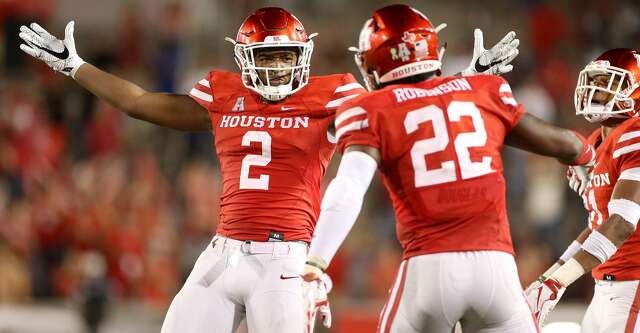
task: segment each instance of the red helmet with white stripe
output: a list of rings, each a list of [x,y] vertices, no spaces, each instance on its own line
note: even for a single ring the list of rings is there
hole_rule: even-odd
[[[438,39],[437,32],[447,25],[441,25],[435,28],[425,15],[413,8],[405,5],[391,5],[375,11],[372,17],[366,21],[359,38],[359,47],[351,49],[357,52],[355,58],[369,90],[382,84],[418,74],[437,71],[441,69],[441,57],[438,51]]]
[[[590,63],[580,72],[574,96],[574,102],[577,114],[582,115],[591,122],[600,122],[610,118],[624,118],[636,116],[640,108],[640,60],[640,51],[632,49],[620,48],[606,51],[594,61]],[[594,96],[607,96],[606,100],[600,101]]]
[[[246,87],[262,95],[265,99],[275,101],[280,100],[298,91],[308,83],[310,72],[310,61],[313,48],[312,38],[318,34],[312,34],[308,36],[300,21],[294,16],[282,8],[272,7],[267,7],[259,9],[247,17],[239,29],[235,40],[226,39],[234,44],[235,59],[241,70],[243,82]],[[298,54],[298,59],[296,65],[289,67],[256,67],[256,51],[269,48],[294,48]],[[269,83],[270,75],[287,70],[291,71],[290,82],[274,86]],[[266,75],[266,82],[260,79],[257,71],[264,71]]]

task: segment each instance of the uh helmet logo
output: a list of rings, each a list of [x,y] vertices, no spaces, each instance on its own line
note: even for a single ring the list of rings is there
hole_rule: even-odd
[[[424,57],[428,55],[428,45],[426,39],[417,40],[416,34],[406,31],[402,37],[402,42],[398,44],[396,48],[390,48],[391,58],[395,61],[399,60],[404,61],[409,61],[411,56],[410,46],[414,50],[416,58]]]

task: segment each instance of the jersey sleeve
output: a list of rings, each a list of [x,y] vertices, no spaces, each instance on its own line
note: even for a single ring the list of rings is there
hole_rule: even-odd
[[[209,111],[213,112],[213,102],[214,98],[213,96],[212,81],[212,77],[215,72],[209,72],[206,76],[194,84],[188,95],[199,104]]]
[[[349,145],[366,145],[376,148],[380,148],[380,143],[379,138],[372,127],[375,122],[375,113],[369,108],[366,109],[358,103],[347,103],[338,109],[335,120],[336,136],[338,143],[338,150],[342,153]]]
[[[491,98],[495,107],[496,114],[498,117],[509,131],[515,127],[523,116],[525,112],[524,106],[517,101],[508,82],[500,76],[477,76],[480,77],[485,77],[489,81],[488,87]]]
[[[640,125],[634,125],[625,130],[619,137],[613,148],[612,157],[620,174],[627,170],[634,168],[640,168]]]
[[[351,74],[345,74],[340,77],[340,81],[335,89],[332,94],[328,102],[325,106],[327,110],[332,113],[335,113],[338,108],[345,102],[357,97],[366,92],[366,90],[356,80]]]

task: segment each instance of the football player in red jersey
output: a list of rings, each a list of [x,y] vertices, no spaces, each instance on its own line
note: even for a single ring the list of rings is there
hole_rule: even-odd
[[[559,300],[566,287],[586,272],[591,272],[595,281],[595,293],[582,322],[582,332],[593,333],[624,333],[639,332],[638,313],[640,306],[640,235],[635,231],[640,215],[640,119],[636,116],[640,108],[640,51],[631,49],[613,49],[605,52],[580,72],[575,94],[576,112],[591,122],[600,123],[601,127],[593,132],[588,141],[596,148],[595,164],[590,168],[591,178],[586,184],[572,181],[573,188],[582,196],[589,215],[588,226],[568,248],[558,261],[527,289],[526,294],[540,324]]]
[[[577,133],[550,125],[524,112],[523,106],[517,103],[507,82],[498,76],[489,75],[440,77],[441,62],[438,53],[438,35],[425,15],[406,5],[394,5],[380,9],[366,22],[360,37],[357,61],[368,83],[378,91],[355,98],[339,108],[335,121],[339,150],[344,152],[337,174],[326,191],[304,274],[305,280],[312,280],[321,275],[358,216],[364,195],[376,170],[380,170],[395,210],[397,234],[404,251],[403,260],[379,321],[378,332],[451,332],[457,321],[467,332],[537,332],[537,327],[523,294],[516,270],[505,205],[505,188],[500,151],[504,143],[556,158],[566,164],[586,164],[595,156],[592,147]]]
[[[64,40],[57,39],[35,23],[21,28],[22,50],[43,61],[55,70],[72,77],[85,88],[130,116],[170,128],[213,132],[223,180],[219,223],[216,236],[199,258],[185,284],[173,300],[161,332],[234,332],[242,319],[247,317],[249,332],[302,332],[305,321],[315,314],[303,315],[301,274],[320,206],[320,182],[335,148],[335,137],[330,131],[336,108],[365,91],[350,74],[310,77],[310,64],[313,42],[297,18],[281,8],[263,8],[250,15],[241,26],[234,42],[234,55],[242,73],[213,70],[196,83],[188,95],[148,92],[134,84],[102,71],[82,60],[77,54],[73,37],[74,22],[67,24]],[[471,75],[474,71],[505,72],[511,70],[509,63],[517,54],[517,41],[512,32],[490,50],[484,50],[478,39],[471,65],[465,72]],[[313,293],[321,306],[324,290]]]

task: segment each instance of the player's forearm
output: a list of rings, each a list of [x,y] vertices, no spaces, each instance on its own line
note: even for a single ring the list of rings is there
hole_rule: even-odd
[[[316,257],[321,258],[325,265],[329,264],[355,223],[360,212],[362,204],[362,199],[352,194],[342,195],[341,193],[349,184],[338,178],[332,181],[325,193],[325,198],[329,197],[329,200],[325,199],[322,204],[323,208],[315,230],[313,240],[310,247],[309,253],[309,257]]]
[[[566,250],[559,258],[555,264],[561,265],[565,263],[581,250],[581,246],[591,233],[591,229],[586,227],[570,245]]]
[[[316,257],[321,258],[325,265],[329,264],[355,223],[360,213],[364,195],[353,191],[349,188],[355,184],[350,180],[343,177],[336,177],[330,184],[326,191],[322,203],[322,211],[318,220],[309,252],[309,257]]]
[[[580,264],[585,272],[589,272],[596,267],[602,263],[593,255],[583,250],[579,251],[581,252],[576,253],[576,255],[574,255],[574,259]]]
[[[558,159],[561,163],[570,165],[586,163],[591,156],[589,146],[584,139],[578,133],[549,124],[534,116],[525,114],[514,129],[510,132],[505,141],[506,144],[538,154],[551,157]]]
[[[346,152],[342,159],[336,176],[331,182],[326,191],[321,204],[321,213],[318,221],[309,253],[309,257],[319,257],[328,265],[353,226],[360,212],[364,196],[377,169],[377,162],[366,153],[358,151]]]
[[[616,214],[608,218],[596,231],[603,235],[606,239],[610,241],[616,249],[620,247],[629,236],[635,232],[635,226],[632,224],[624,220],[623,218]],[[593,268],[600,263],[596,263],[596,265],[590,266],[583,266],[588,270]],[[599,261],[604,262],[607,258],[600,258]],[[592,255],[594,258],[596,257]]]
[[[587,227],[582,231],[576,239],[576,241],[580,243],[581,244],[585,243],[584,242],[591,233],[592,232],[590,228]]]
[[[605,253],[608,251],[590,251],[584,249],[577,253],[574,257],[577,262],[581,264],[585,271],[590,271],[594,268],[602,263],[615,253],[615,252],[635,230],[634,226],[617,215],[613,215],[596,230],[603,236],[606,237],[606,240],[610,241],[613,247],[610,246],[610,253]]]
[[[567,165],[582,164],[580,163],[575,163],[582,153],[585,147],[582,141],[573,131],[556,127],[553,129],[548,129],[546,140],[541,140],[542,144],[537,147],[538,151],[537,153],[547,156],[555,158],[562,163]]]
[[[76,81],[95,95],[134,118],[150,122],[161,126],[180,130],[195,131],[207,131],[211,129],[211,123],[207,111],[187,95],[164,93],[151,93],[128,81],[103,71],[89,64],[83,64],[75,74]]]
[[[558,131],[556,140],[551,145],[557,145],[555,157],[562,163],[568,165],[582,165],[587,163],[594,157],[593,153],[589,151],[590,147],[584,138],[577,133],[563,128],[562,130]]]
[[[140,111],[136,109],[137,99],[147,93],[147,91],[133,83],[101,70],[90,64],[84,63],[77,71],[74,78],[79,84],[98,97],[120,110],[134,117],[139,118],[143,116]]]
[[[553,278],[560,282],[563,286],[567,286],[572,283],[583,274],[590,271],[610,258],[624,242],[635,230],[636,226],[617,215],[613,215],[596,230],[590,233],[583,242],[582,249],[575,254],[570,260],[555,271],[551,276]]]
[[[601,233],[599,227],[595,242],[590,239],[584,241],[588,243],[582,246],[584,247],[579,251],[566,263],[552,274],[551,276],[560,282],[564,286],[568,286],[585,273],[589,272],[612,256],[623,241],[616,245],[613,241],[612,237]],[[607,240],[611,242],[607,247]],[[597,246],[594,251],[594,242]]]
[[[565,263],[577,253],[580,251],[582,245],[591,233],[591,229],[587,227],[582,231],[569,247],[560,257],[558,261],[561,264]]]

